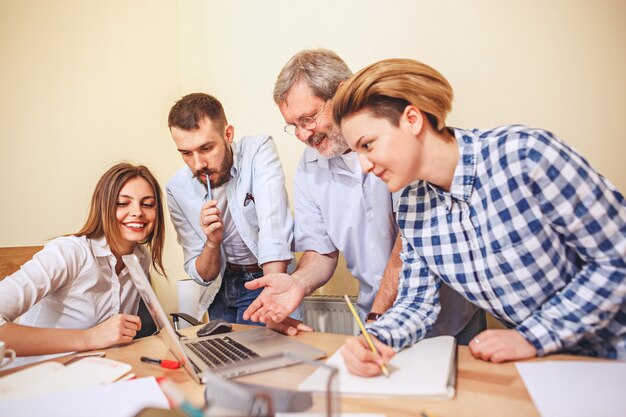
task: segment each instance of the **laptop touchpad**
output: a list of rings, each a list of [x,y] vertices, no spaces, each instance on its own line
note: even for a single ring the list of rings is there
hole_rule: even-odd
[[[252,340],[250,342],[257,346],[262,347],[262,348],[272,346],[274,347],[283,344],[290,342],[288,341],[287,336],[281,335],[270,331],[265,333],[259,337]]]
[[[271,330],[264,328],[257,328],[244,331],[240,333],[234,333],[232,337],[237,336],[240,341],[252,346],[254,346],[267,352],[268,349],[278,352],[280,351],[280,346],[291,345],[292,343],[288,336],[280,334]]]

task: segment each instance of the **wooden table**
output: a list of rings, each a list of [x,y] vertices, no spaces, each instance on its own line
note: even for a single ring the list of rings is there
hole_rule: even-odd
[[[517,416],[530,417],[539,415],[517,371],[514,363],[494,364],[474,359],[466,346],[459,346],[458,355],[457,396],[452,400],[424,400],[401,398],[376,399],[356,398],[341,398],[341,412],[357,412],[380,413],[388,416],[413,417],[421,411],[426,411],[433,417],[444,417],[474,416],[478,417],[501,416],[513,417]],[[169,370],[139,361],[141,356],[174,359],[158,335],[135,341],[128,346],[106,349],[106,357],[131,364],[134,372],[138,377],[149,376],[166,376],[186,394],[189,400],[197,405],[204,404],[204,386],[196,384],[183,369]],[[240,378],[236,380],[259,383],[277,379],[272,372],[279,372],[284,381],[278,384],[294,389],[307,375],[307,371],[303,371],[301,366],[292,366],[287,373],[283,371],[272,371]],[[301,341],[326,351],[329,356],[341,346],[347,336],[327,333],[305,333],[295,337]],[[547,358],[533,360],[595,360],[590,358],[582,358],[565,355],[552,355]],[[194,335],[195,328],[182,329],[182,334]],[[241,329],[248,326],[234,325],[235,329]],[[3,371],[0,375],[6,374],[13,371]]]

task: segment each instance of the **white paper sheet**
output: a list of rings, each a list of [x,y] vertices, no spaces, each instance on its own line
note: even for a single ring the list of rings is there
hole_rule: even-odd
[[[105,358],[88,357],[66,366],[58,362],[50,361],[39,364],[0,378],[0,400],[31,397],[56,392],[70,390],[111,383],[129,372],[132,368],[129,364]]]
[[[169,409],[169,403],[159,386],[154,377],[150,377],[80,389],[70,390],[21,399],[6,399],[0,402],[0,416],[40,417],[47,416],[80,417],[88,416],[93,417],[133,417],[142,409],[148,407]]]
[[[278,417],[326,417],[326,414],[320,413],[276,413],[275,416]],[[387,417],[383,414],[365,413],[341,413],[336,417]]]
[[[345,395],[406,396],[414,396],[452,398],[455,393],[454,385],[448,384],[456,347],[454,338],[447,336],[441,336],[429,339],[425,339],[414,345],[398,353],[392,360],[389,367],[391,372],[389,378],[382,375],[374,378],[359,377],[348,372],[339,350],[327,361],[327,365],[337,367],[339,371],[339,383],[337,389],[338,393]],[[312,373],[297,389],[304,391],[323,391],[326,387],[327,373],[320,369]]]
[[[547,362],[517,363],[517,368],[538,410],[542,417],[589,417],[593,416],[612,417],[626,417],[626,362],[617,362],[545,361]]]

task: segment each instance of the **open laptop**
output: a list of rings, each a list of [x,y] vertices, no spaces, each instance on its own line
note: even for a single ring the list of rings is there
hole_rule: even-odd
[[[172,353],[194,380],[200,383],[207,382],[203,376],[207,371],[227,378],[279,368],[308,360],[320,359],[326,356],[325,352],[296,340],[263,327],[240,331],[191,339],[178,334],[173,328],[136,256],[131,254],[123,256],[123,260],[129,271],[131,279],[140,294],[158,329],[161,337]],[[226,363],[214,364],[216,357]]]

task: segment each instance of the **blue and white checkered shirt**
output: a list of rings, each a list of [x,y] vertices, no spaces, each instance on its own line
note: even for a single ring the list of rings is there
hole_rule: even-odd
[[[626,358],[626,201],[612,184],[593,169],[585,159],[549,132],[520,126],[505,126],[490,130],[453,130],[461,150],[450,193],[423,181],[414,182],[405,189],[399,202],[398,219],[403,239],[403,267],[398,298],[392,308],[369,328],[373,335],[396,349],[410,345],[421,339],[431,326],[438,313],[438,290],[442,281],[522,334],[542,355],[557,351],[614,358]]]

